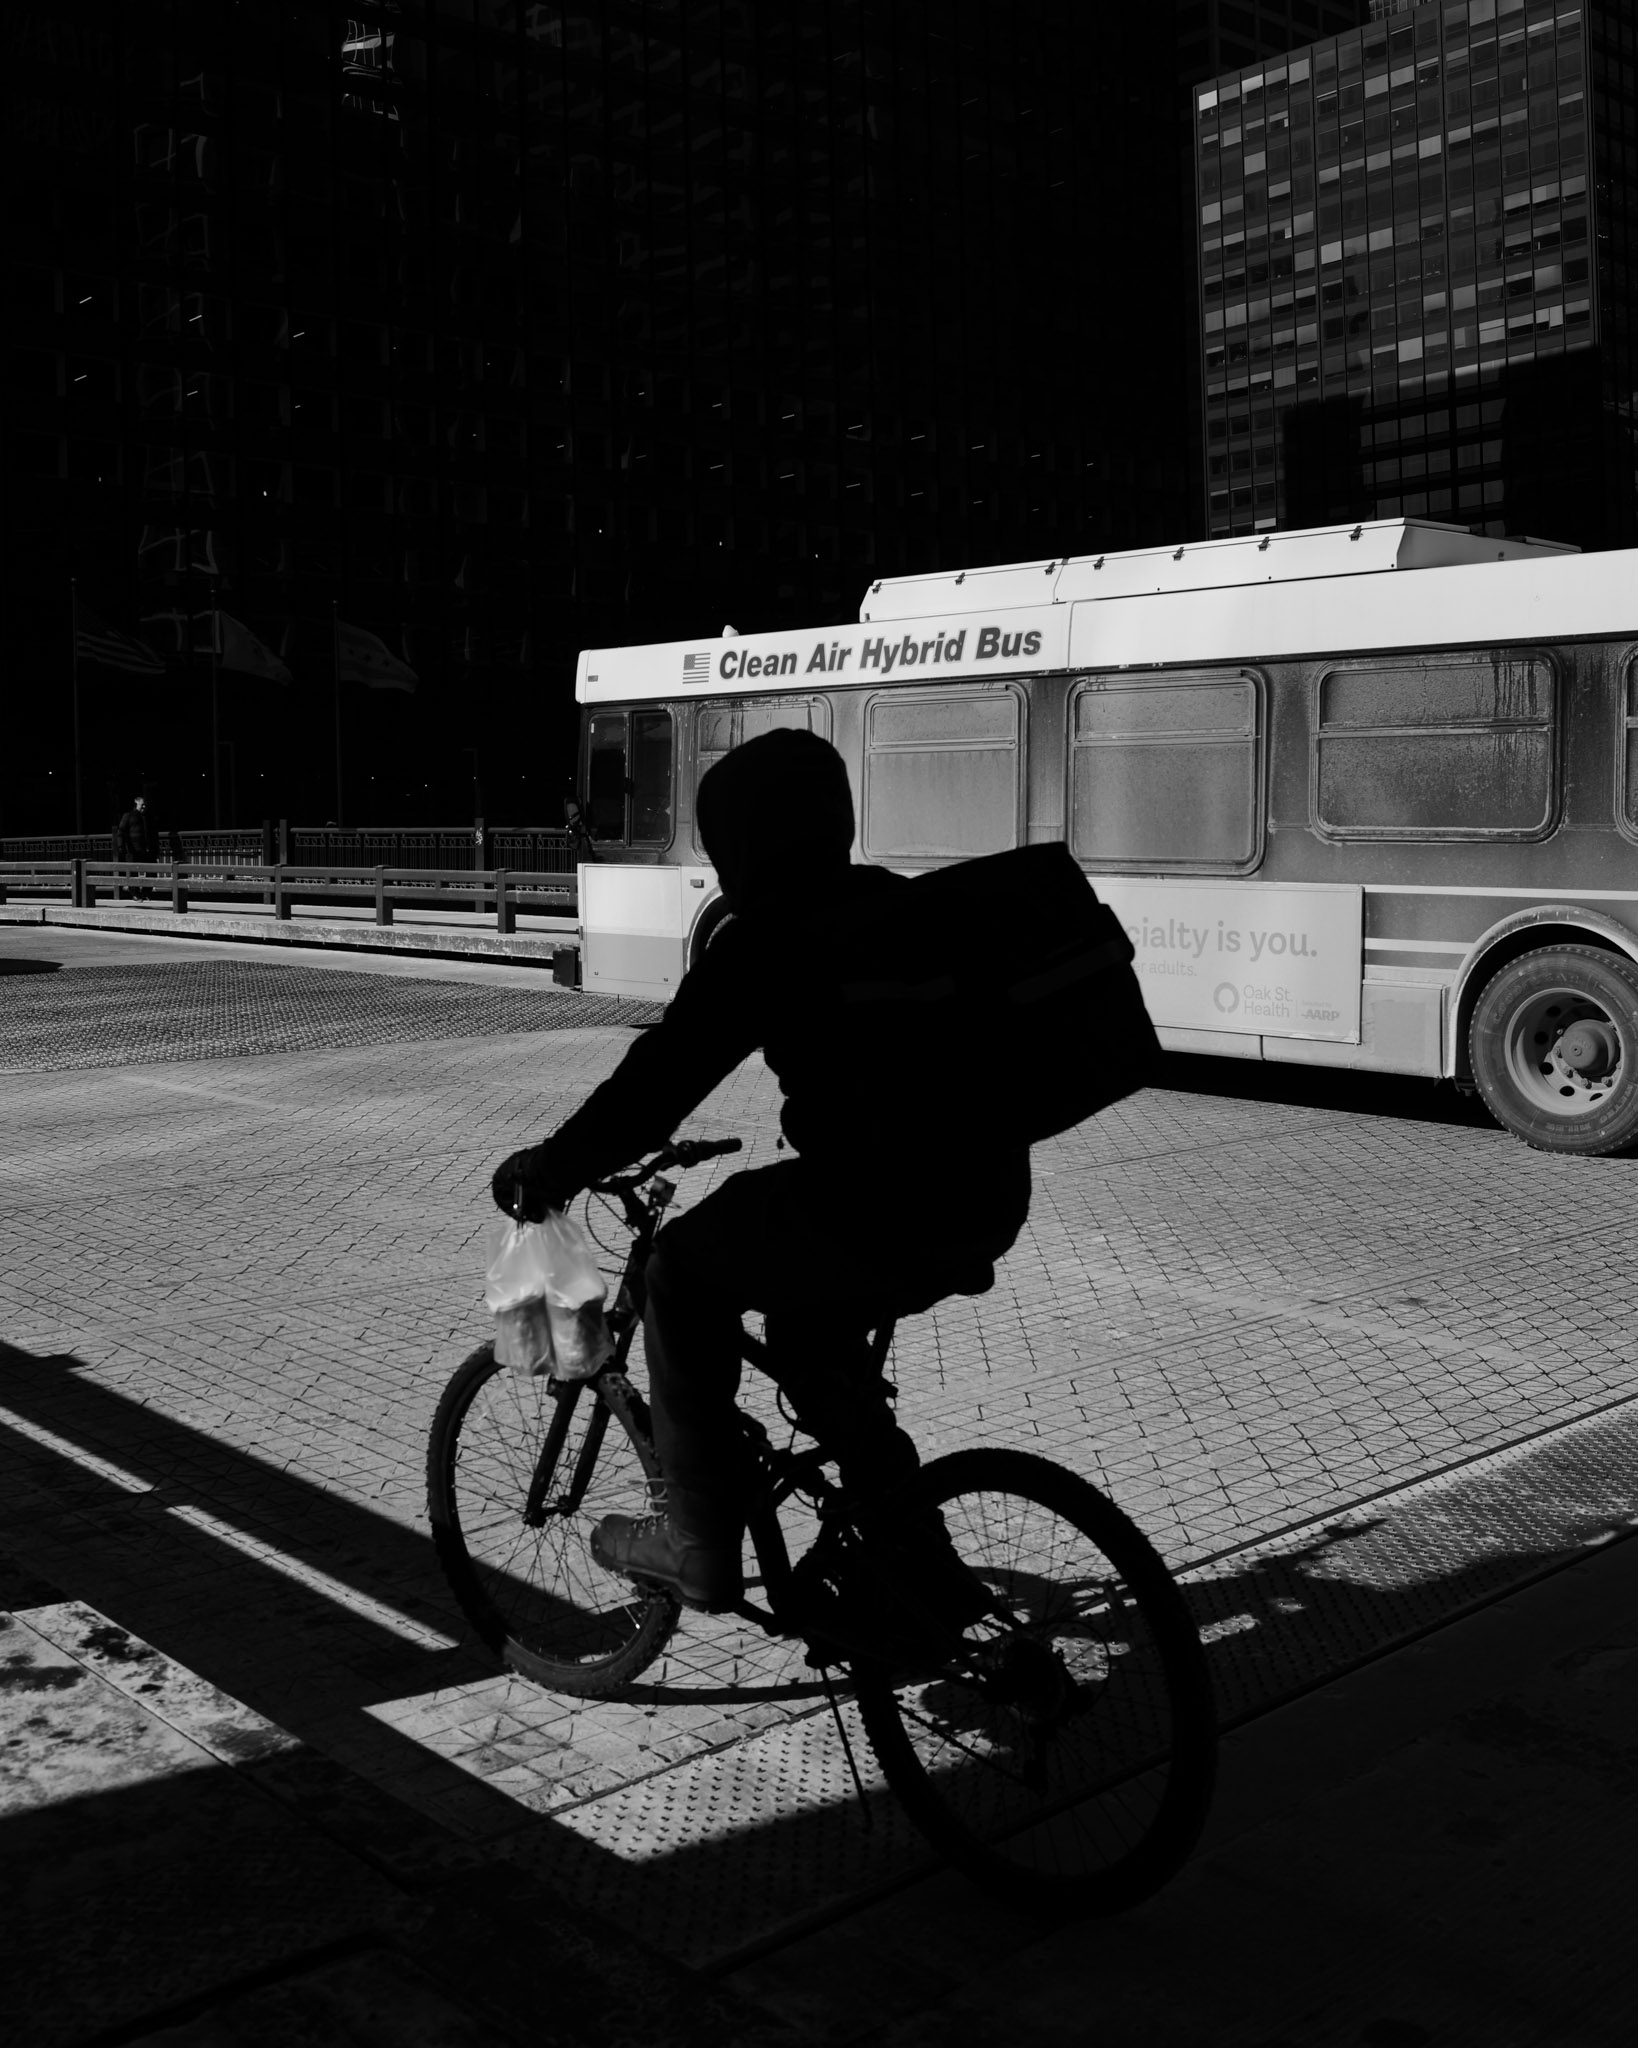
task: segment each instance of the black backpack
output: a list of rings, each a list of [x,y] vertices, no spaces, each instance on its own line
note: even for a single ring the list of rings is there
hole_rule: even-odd
[[[822,956],[833,963],[810,989],[814,1022],[855,1072],[871,1072],[873,1101],[851,1105],[895,1131],[915,1127],[984,1146],[1033,1143],[1063,1132],[1152,1080],[1160,1049],[1131,965],[1135,949],[1111,910],[1099,900],[1065,845],[1052,842],[966,860],[881,892],[874,904],[853,910]]]

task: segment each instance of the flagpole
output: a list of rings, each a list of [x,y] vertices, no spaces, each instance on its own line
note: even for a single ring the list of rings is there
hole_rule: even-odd
[[[218,704],[218,641],[220,634],[220,613],[212,610],[211,682],[212,743],[213,751],[212,767],[213,829],[221,831],[220,755]]]
[[[333,647],[335,670],[335,757],[336,823],[339,829],[344,823],[343,805],[341,659],[339,633],[339,616],[338,601],[332,601]]]
[[[80,711],[78,681],[77,583],[71,575],[71,668],[73,723],[75,832],[77,836],[83,834],[83,819]]]

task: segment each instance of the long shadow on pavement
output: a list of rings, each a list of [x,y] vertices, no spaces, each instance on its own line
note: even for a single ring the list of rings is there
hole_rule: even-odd
[[[469,1855],[501,1850],[548,1883],[690,1963],[721,1963],[776,1932],[924,1869],[927,1860],[879,1793],[869,1798],[878,1826],[864,1832],[831,1729],[817,1718],[780,1723],[618,1785],[565,1820],[543,1816],[369,1714],[370,1707],[492,1677],[493,1665],[471,1649],[435,1646],[452,1619],[429,1541],[418,1533],[100,1387],[62,1360],[0,1346],[0,1403],[63,1449],[23,1430],[0,1433],[10,1469],[0,1509],[0,1542],[119,1624],[319,1750],[342,1757],[466,1837]],[[1239,1720],[1519,1585],[1629,1519],[1637,1502],[1638,1416],[1621,1411],[1603,1420],[1596,1457],[1585,1432],[1568,1432],[1360,1515],[1211,1567],[1189,1586],[1225,1718]],[[250,1765],[273,1794],[319,1815],[347,1805],[344,1776],[309,1754]],[[363,1613],[318,1583],[303,1584],[185,1516],[192,1507],[362,1596]],[[749,1711],[758,1693],[717,1689]],[[1023,1940],[1031,1924],[1000,1909]]]

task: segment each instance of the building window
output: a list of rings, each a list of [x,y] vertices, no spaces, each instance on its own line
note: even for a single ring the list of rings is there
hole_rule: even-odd
[[[1169,676],[1158,682],[1120,677],[1092,679],[1077,690],[1071,708],[1070,845],[1077,858],[1095,869],[1244,872],[1256,866],[1262,851],[1260,687],[1251,675]]]
[[[1551,830],[1556,808],[1553,669],[1546,657],[1496,654],[1333,670],[1320,678],[1313,773],[1314,816],[1320,832],[1333,836],[1406,839],[1537,838]]]
[[[870,859],[918,864],[941,862],[1004,850],[1018,844],[1022,812],[1022,699],[1011,687],[998,690],[881,693],[871,699],[866,711],[863,848]]]

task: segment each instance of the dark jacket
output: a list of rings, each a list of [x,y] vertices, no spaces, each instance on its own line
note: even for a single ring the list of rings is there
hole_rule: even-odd
[[[908,883],[887,869],[848,865],[830,873],[822,900],[800,898],[733,917],[685,976],[660,1022],[640,1035],[615,1071],[546,1143],[540,1177],[562,1199],[667,1141],[678,1124],[751,1053],[760,1048],[782,1091],[781,1130],[805,1161],[842,1185],[880,1192],[885,1172],[906,1171],[960,1201],[972,1236],[987,1236],[986,1222],[1008,1235],[1020,1226],[1028,1207],[1028,1147],[987,1143],[969,1101],[898,1111],[906,1095],[867,1044],[854,1043],[843,1052],[823,1020],[822,990],[829,977],[845,972],[847,914]]]
[[[137,811],[134,806],[122,814],[117,822],[114,837],[116,859],[145,862],[154,858],[152,837],[147,813]]]

